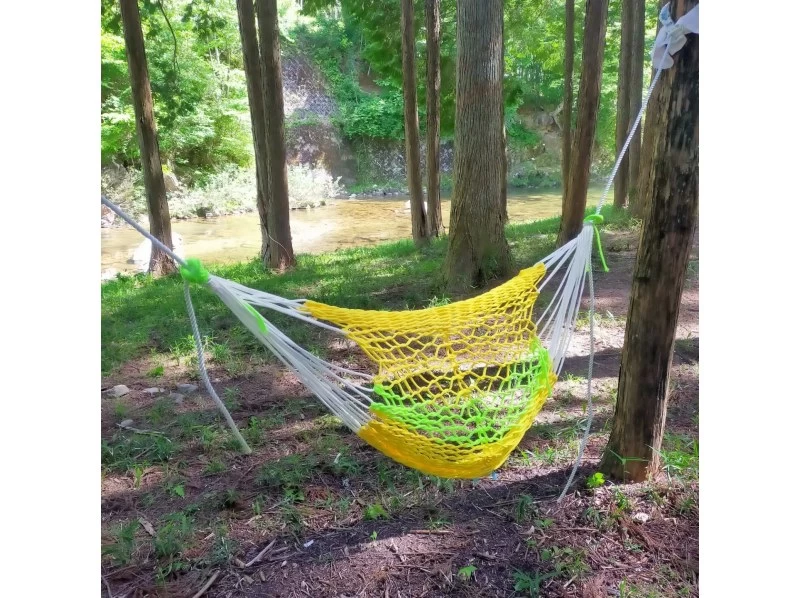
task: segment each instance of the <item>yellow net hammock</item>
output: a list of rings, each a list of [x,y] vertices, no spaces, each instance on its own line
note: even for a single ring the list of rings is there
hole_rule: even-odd
[[[430,475],[449,478],[475,479],[493,473],[514,450],[551,393],[573,331],[584,286],[590,276],[593,233],[601,217],[589,217],[578,237],[505,283],[476,297],[428,309],[393,311],[346,309],[304,299],[286,299],[209,274],[197,260],[180,261],[189,315],[198,349],[198,364],[204,384],[245,451],[251,452],[208,379],[188,283],[204,284],[216,294],[261,343],[285,364],[333,414],[366,442],[395,461]],[[339,334],[355,342],[376,367],[375,374],[350,370],[324,360],[297,345],[261,313],[260,308],[282,313]],[[534,303],[548,283],[557,286],[548,305],[534,322]],[[107,199],[102,201],[156,243],[161,245]]]
[[[591,255],[593,227],[590,221],[578,238],[505,283],[478,296],[442,306],[416,310],[394,311],[347,309],[309,300],[288,300],[207,274],[197,262],[181,269],[186,279],[207,284],[246,326],[274,354],[335,414],[363,440],[398,463],[438,477],[476,479],[490,474],[504,462],[523,437],[553,389],[573,329]],[[372,375],[342,368],[309,353],[281,332],[255,308],[271,309],[331,330],[355,342],[378,370]],[[557,273],[561,274],[555,296],[537,322],[533,320],[534,306],[541,290]]]

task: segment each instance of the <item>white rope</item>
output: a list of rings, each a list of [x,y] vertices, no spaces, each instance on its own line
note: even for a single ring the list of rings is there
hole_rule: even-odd
[[[184,295],[197,353],[198,361],[198,368],[204,385],[208,393],[224,417],[230,429],[242,448],[243,454],[251,454],[252,450],[244,439],[226,407],[215,391],[208,375],[205,363],[203,347],[194,309],[191,298],[189,283],[184,280]]]
[[[557,503],[562,500],[573,483],[587,444],[589,436],[594,413],[593,408],[592,383],[593,377],[594,353],[594,332],[595,298],[591,260],[589,260],[588,266],[589,296],[590,300],[589,307],[589,325],[590,347],[589,360],[587,372],[587,422],[579,448],[578,454],[569,477],[559,497]]]
[[[141,234],[151,241],[151,242],[169,256],[180,265],[185,266],[186,262],[165,245],[148,231],[142,227],[120,208],[105,197],[101,195],[101,200],[102,204],[109,208],[124,220]]]

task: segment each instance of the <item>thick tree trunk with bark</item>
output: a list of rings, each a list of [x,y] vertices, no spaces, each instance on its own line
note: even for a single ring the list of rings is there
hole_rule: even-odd
[[[566,198],[568,189],[572,133],[573,78],[574,64],[574,0],[566,0],[565,9],[565,48],[564,71],[564,95],[562,115],[563,122],[562,127],[562,188],[563,198]]]
[[[608,0],[587,0],[586,9],[580,85],[578,94],[577,121],[572,144],[568,189],[563,200],[561,226],[558,237],[558,245],[562,245],[575,237],[581,230],[585,212],[592,153],[595,137],[599,105]]]
[[[440,50],[441,38],[440,0],[426,0],[426,42],[427,64],[427,94],[426,98],[427,116],[427,197],[426,233],[428,237],[438,237],[443,228],[442,220],[440,190],[440,115],[441,69]]]
[[[633,10],[632,50],[630,88],[630,124],[632,125],[641,107],[643,90],[644,43],[645,17],[645,0],[632,0]],[[634,133],[628,152],[629,159],[628,178],[628,203],[631,210],[636,203],[638,195],[638,179],[640,164],[641,142],[641,124]]]
[[[124,31],[125,45],[132,91],[132,100],[136,121],[137,134],[140,152],[151,234],[169,248],[173,248],[170,218],[157,135],[152,96],[141,24],[137,0],[120,0],[121,16]],[[175,272],[176,266],[170,257],[153,244],[151,251],[149,270],[153,276],[160,276]]]
[[[269,263],[272,268],[282,271],[295,265],[290,226],[290,215],[284,132],[284,108],[277,7],[277,0],[257,0],[257,16],[263,85],[265,94],[266,129],[269,169],[268,176],[270,193],[269,198],[268,229],[271,239],[268,258]]]
[[[257,207],[259,215],[262,244],[260,256],[265,268],[269,268],[270,240],[268,225],[269,208],[268,203],[270,195],[269,184],[269,168],[267,144],[265,101],[264,90],[261,71],[254,5],[253,0],[237,0],[237,9],[242,47],[244,69],[247,85],[256,167],[257,189]]]
[[[683,286],[698,212],[698,193],[699,51],[698,36],[689,34],[686,45],[675,55],[675,66],[663,72],[654,94],[654,101],[648,107],[648,120],[654,133],[655,156],[642,189],[646,205],[640,244],[637,255],[620,372],[618,396],[611,435],[601,465],[602,471],[616,478],[637,482],[657,472],[665,422],[675,335]],[[696,4],[696,0],[671,0],[671,10],[675,21]]]
[[[450,222],[449,242],[445,270],[448,286],[453,291],[463,291],[476,284],[484,284],[490,277],[507,275],[513,270],[509,248],[505,237],[502,194],[503,154],[503,63],[503,0],[460,0],[457,4],[457,70],[456,93],[454,182]]]
[[[410,199],[412,227],[412,235],[416,245],[424,244],[428,240],[420,164],[420,143],[416,83],[414,7],[413,0],[401,0],[401,24],[403,91],[406,158],[406,170]]]
[[[618,75],[616,123],[615,135],[616,143],[615,151],[616,157],[620,155],[629,131],[630,114],[631,76],[633,29],[633,0],[622,0],[621,23],[621,36]],[[629,177],[629,161],[627,153],[623,158],[617,173],[614,185],[614,206],[618,208],[624,207],[627,196]]]

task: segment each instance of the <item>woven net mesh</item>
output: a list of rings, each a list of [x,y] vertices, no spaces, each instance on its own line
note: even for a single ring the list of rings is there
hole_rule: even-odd
[[[317,319],[335,323],[378,365],[378,372],[373,380],[374,399],[369,409],[375,417],[358,431],[359,435],[376,448],[397,461],[426,473],[443,477],[474,478],[486,475],[502,464],[524,435],[552,389],[555,379],[548,354],[537,337],[532,312],[538,293],[537,285],[545,274],[545,266],[539,264],[522,271],[516,277],[488,292],[474,298],[428,309],[395,312],[345,309],[310,301],[304,303],[304,310]]]

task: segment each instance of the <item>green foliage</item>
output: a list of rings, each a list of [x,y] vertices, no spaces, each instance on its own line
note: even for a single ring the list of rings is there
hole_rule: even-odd
[[[605,484],[605,480],[604,475],[600,472],[596,472],[588,478],[587,477],[586,486],[591,489],[600,487]]]
[[[388,515],[385,509],[381,504],[377,503],[372,503],[374,504],[367,505],[364,510],[364,515],[365,519],[370,520],[374,520],[382,518],[388,518]]]
[[[559,574],[555,571],[551,571],[547,573],[534,572],[529,574],[516,569],[513,574],[514,586],[514,591],[527,593],[531,597],[539,596],[542,582],[546,581]]]
[[[467,565],[459,569],[457,574],[459,578],[463,581],[467,581],[473,576],[477,569],[474,565]]]
[[[102,551],[103,555],[107,555],[116,565],[127,565],[131,560],[135,547],[135,535],[139,525],[138,521],[133,520],[126,522],[120,523],[113,534],[113,541],[103,546]]]
[[[142,26],[162,158],[178,175],[192,182],[205,180],[208,175],[229,165],[246,166],[252,162],[251,138],[247,121],[248,111],[235,4],[216,0],[195,0],[190,3],[163,3],[169,26],[156,3],[148,1],[140,4]],[[117,3],[106,0],[102,5],[101,30],[101,158],[103,163],[115,162],[127,166],[139,164],[139,155],[125,48]]]
[[[157,531],[156,535],[153,539],[153,545],[157,558],[172,559],[180,555],[187,547],[189,541],[194,531],[194,522],[184,513],[174,513],[165,517],[165,522]]]

